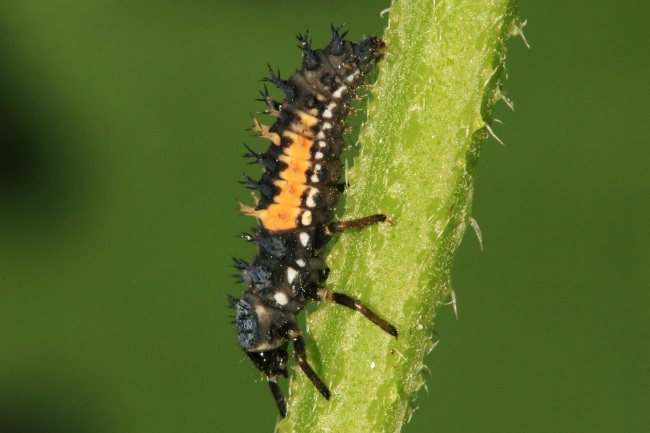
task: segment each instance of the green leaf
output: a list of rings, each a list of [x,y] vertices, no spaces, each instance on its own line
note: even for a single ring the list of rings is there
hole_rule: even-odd
[[[279,426],[280,432],[398,432],[411,416],[415,394],[424,382],[422,374],[424,356],[433,348],[432,331],[437,309],[451,293],[450,275],[455,252],[470,221],[472,193],[481,142],[487,137],[493,105],[501,99],[500,86],[503,75],[507,40],[522,29],[517,17],[517,0],[465,0],[443,1],[406,0],[393,2],[384,39],[388,47],[376,84],[371,88],[374,98],[368,105],[369,120],[361,134],[362,150],[349,174],[350,187],[345,196],[345,221],[381,212],[392,217],[394,226],[379,225],[341,235],[326,261],[332,269],[327,287],[356,297],[399,329],[399,339],[392,338],[359,314],[338,305],[321,305],[306,321],[314,341],[309,344],[310,362],[332,391],[331,401],[326,401],[298,369],[290,386],[289,415]]]

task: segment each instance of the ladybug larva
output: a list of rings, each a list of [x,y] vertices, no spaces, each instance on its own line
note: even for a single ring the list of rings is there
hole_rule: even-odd
[[[264,171],[259,181],[245,176],[243,183],[260,194],[255,207],[240,204],[240,210],[245,214],[257,218],[258,224],[254,234],[244,234],[245,239],[256,244],[257,254],[250,263],[240,260],[235,260],[242,279],[248,286],[240,298],[229,298],[235,317],[238,342],[255,366],[266,376],[281,415],[286,416],[287,406],[277,381],[280,376],[287,377],[288,345],[293,342],[294,356],[299,366],[323,397],[330,399],[330,390],[307,362],[304,337],[295,317],[310,302],[323,301],[342,305],[359,312],[391,336],[398,337],[397,329],[358,300],[326,288],[325,283],[328,272],[322,258],[323,249],[335,234],[382,222],[392,224],[388,216],[377,214],[355,220],[331,222],[338,199],[342,168],[339,156],[344,146],[343,137],[351,101],[356,97],[357,89],[364,84],[366,75],[382,57],[385,46],[382,40],[373,36],[356,41],[347,41],[337,28],[332,27],[332,36],[326,48],[313,50],[307,34],[298,36],[303,56],[301,69],[284,81],[270,69],[270,77],[265,79],[283,91],[285,99],[280,103],[273,100],[265,88],[261,100],[268,106],[265,112],[278,118],[272,126],[266,126],[255,120],[252,129],[272,143],[263,154],[248,148],[247,156],[263,166]]]

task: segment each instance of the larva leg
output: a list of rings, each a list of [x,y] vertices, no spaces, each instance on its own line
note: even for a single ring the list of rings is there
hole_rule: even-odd
[[[283,395],[277,382],[277,376],[269,376],[268,380],[272,394],[276,402],[279,411],[282,418],[285,418],[287,413],[287,408],[286,401]]]
[[[358,300],[351,297],[350,296],[327,289],[321,289],[318,293],[320,300],[345,306],[362,314],[373,323],[389,334],[397,338],[398,332],[395,327],[383,319]]]
[[[305,342],[301,332],[295,324],[294,324],[280,331],[285,335],[282,337],[293,342],[294,354],[296,360],[299,366],[323,397],[328,400],[330,399],[330,392],[328,388],[311,367],[307,361],[305,346]]]
[[[392,226],[393,222],[390,218],[383,214],[377,214],[362,218],[354,220],[346,221],[338,221],[328,224],[327,228],[329,232],[333,234],[342,232],[353,229],[361,229],[367,226],[383,222],[387,223],[387,224]]]

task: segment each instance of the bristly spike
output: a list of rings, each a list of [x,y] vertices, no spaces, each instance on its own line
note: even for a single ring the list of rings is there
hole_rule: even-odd
[[[249,263],[246,262],[240,259],[233,257],[232,258],[235,263],[233,267],[240,271],[239,273],[231,275],[240,282],[245,282],[245,276],[248,271],[249,267]],[[231,299],[235,299],[237,298],[233,298]]]
[[[232,259],[235,263],[234,267],[241,270],[248,269],[249,265],[249,263],[241,259],[234,257],[232,257]]]
[[[260,164],[264,166],[268,171],[275,171],[278,167],[278,161],[265,156],[264,154],[256,152],[249,147],[246,143],[243,143],[249,153],[244,154],[244,157],[251,158],[255,160],[249,163],[252,164]]]
[[[285,257],[288,252],[289,245],[288,247],[286,240],[281,237],[273,236],[258,236],[252,235],[248,233],[242,233],[241,237],[247,241],[252,242],[256,244],[261,246],[265,251],[274,256],[281,259]]]
[[[331,24],[330,24],[333,37],[336,36],[336,37],[340,37],[339,35],[339,31],[344,27],[342,25],[337,27],[334,26],[332,22]]]
[[[233,267],[240,271],[239,273],[231,275],[239,282],[244,282],[244,283],[248,282],[247,277],[250,267],[249,263],[240,259],[233,257],[232,258],[235,263]],[[235,299],[237,298],[232,298]]]
[[[303,68],[307,70],[313,70],[317,68],[320,64],[314,52],[311,48],[311,40],[308,39],[308,32],[306,32],[304,36],[302,35],[297,35],[297,39],[298,39],[300,43],[299,47],[303,53]]]
[[[262,154],[257,152],[252,149],[244,142],[243,144],[248,152],[248,153],[244,154],[243,156],[247,158],[251,158],[255,160],[256,161],[251,162],[251,164],[262,163]]]
[[[297,34],[296,37],[301,44],[302,45],[307,43],[311,43],[309,40],[309,30],[306,30],[304,34]]]
[[[343,39],[339,32],[342,26],[336,27],[331,23],[332,36],[330,41],[326,49],[330,53],[337,56],[343,53],[344,49]]]
[[[285,93],[286,99],[290,101],[294,101],[297,95],[295,89],[285,81],[281,79],[280,72],[278,70],[277,76],[271,67],[268,63],[267,65],[269,69],[270,77],[264,79],[264,81],[270,82],[277,86],[281,90]]]
[[[262,98],[257,100],[264,102],[268,99],[266,98],[270,98],[270,96],[267,85],[265,83],[264,86],[264,91],[259,91]]]
[[[269,126],[260,123],[255,117],[251,115],[253,119],[253,126],[250,127],[249,130],[259,132],[261,137],[269,139],[275,146],[280,146],[281,142],[281,138],[279,134],[275,132],[271,132]]]
[[[250,216],[256,217],[258,218],[266,214],[268,212],[265,210],[258,210],[253,207],[249,206],[245,204],[240,201],[239,204],[239,211],[245,215]]]
[[[307,70],[314,70],[318,68],[320,64],[316,56],[314,51],[311,50],[309,45],[305,45],[302,49],[303,53],[303,67]]]
[[[239,183],[247,186],[247,188],[255,190],[257,189],[256,184],[258,183],[248,176],[244,174],[243,175],[244,180]]]
[[[262,97],[255,100],[263,102],[267,105],[267,110],[263,113],[272,115],[279,118],[280,112],[280,104],[272,99],[269,93],[268,89],[266,85],[264,85],[264,90],[259,92]]]
[[[301,35],[299,32],[296,36],[300,42],[301,44],[306,43],[309,39],[309,29],[307,29],[306,31],[305,29],[305,34]]]
[[[239,301],[239,299],[232,296],[228,295],[229,308],[236,309],[236,306]]]
[[[250,189],[259,191],[261,195],[267,197],[271,197],[275,194],[275,190],[272,186],[261,183],[254,180],[248,176],[244,174],[244,180],[239,183],[246,185],[246,187]]]

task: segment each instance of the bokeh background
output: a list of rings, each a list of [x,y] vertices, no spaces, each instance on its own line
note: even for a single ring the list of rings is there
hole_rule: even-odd
[[[330,23],[345,23],[352,37],[381,32],[387,21],[378,15],[390,2],[312,1],[269,2],[68,0],[1,1],[0,6],[0,433],[68,432],[72,433],[272,431],[277,413],[264,382],[238,349],[225,298],[243,289],[232,280],[231,256],[250,257],[253,250],[236,236],[253,223],[236,212],[236,200],[248,194],[237,182],[245,168],[240,141],[248,140],[249,113],[262,107],[255,101],[267,60],[287,74],[300,64],[293,34],[310,29],[317,46],[327,41]],[[416,402],[419,409],[404,432],[650,432],[650,228],[649,122],[650,104],[650,2],[567,1],[522,2],[529,50],[519,38],[511,40],[506,87],[516,106],[514,114],[501,103],[495,115],[505,122],[493,128],[507,146],[490,139],[483,146],[472,212],[483,230],[485,249],[480,253],[474,233],[468,232],[455,263],[453,283],[458,298],[459,320],[449,306],[441,310],[436,326],[438,345],[426,360],[432,373]]]

